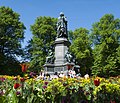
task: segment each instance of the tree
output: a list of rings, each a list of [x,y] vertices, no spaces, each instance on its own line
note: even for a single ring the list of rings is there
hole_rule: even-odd
[[[73,42],[73,35],[74,37],[73,32],[71,29],[69,32],[68,30],[68,38],[71,43]]]
[[[76,59],[78,63],[80,66],[81,71],[82,75],[86,74],[86,73],[90,74],[90,70],[92,63],[92,50],[90,46],[89,37],[89,31],[84,28],[78,28],[80,29],[76,29],[73,33],[73,41],[70,47],[70,51],[76,56]]]
[[[42,17],[41,16],[39,17],[35,20],[35,22],[31,27],[31,29],[33,36],[32,40],[30,41],[28,46],[29,46],[28,50],[28,54],[29,52],[31,56],[30,59],[31,62],[30,63],[32,70],[34,67],[34,70],[40,71],[43,67],[43,65],[45,62],[46,57],[49,50],[50,49],[52,49],[53,51],[54,47],[54,42],[56,35],[56,27],[57,19],[49,17],[44,17],[46,16]]]
[[[23,23],[21,22],[20,21],[20,15],[12,10],[11,8],[2,6],[1,8],[0,6],[0,72],[1,74],[8,73],[12,73],[13,71],[17,71],[14,69],[18,69],[15,67],[19,67],[18,65],[19,63],[16,57],[22,55],[23,51],[21,47],[21,43],[24,38],[24,33],[25,27]],[[12,72],[7,72],[10,71]]]
[[[111,14],[107,14],[105,15],[101,18],[99,22],[94,23],[93,26],[91,35],[91,39],[93,42],[94,49],[93,53],[94,57],[94,64],[92,68],[92,72],[94,75],[103,76],[109,77],[110,76],[115,76],[120,74],[120,64],[119,60],[120,56],[119,52],[120,44],[120,19],[115,19],[113,15]]]

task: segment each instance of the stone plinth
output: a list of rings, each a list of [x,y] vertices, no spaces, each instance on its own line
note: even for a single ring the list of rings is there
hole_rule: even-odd
[[[74,67],[75,64],[73,63],[67,63],[69,62],[62,64],[56,64],[58,65],[52,64],[45,64],[44,67],[45,72],[52,75],[56,73],[55,72],[59,73],[68,71],[70,69],[68,67],[70,64],[71,68],[70,68],[71,70],[73,66]]]
[[[54,72],[54,64],[52,64],[46,63],[44,66],[45,73],[46,71],[48,74],[52,74],[53,76]]]
[[[45,71],[50,74],[54,74],[55,72],[59,72],[58,73],[62,71],[63,72],[68,70],[68,65],[74,66],[74,63],[68,63],[65,58],[65,55],[68,51],[68,47],[69,49],[70,44],[69,40],[66,38],[57,38],[55,41],[55,62],[53,64],[47,63],[44,65]]]
[[[69,45],[70,47],[70,41],[69,43],[68,39],[64,38],[57,38],[55,41],[55,65],[62,65],[66,63],[65,56],[65,54],[68,50]]]

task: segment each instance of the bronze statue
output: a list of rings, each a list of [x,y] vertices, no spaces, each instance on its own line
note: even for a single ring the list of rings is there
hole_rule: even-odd
[[[62,12],[61,11],[60,16],[58,19],[57,26],[57,38],[63,37],[68,38],[67,27],[67,22],[66,18]]]
[[[65,55],[65,58],[67,62],[71,63],[72,61],[74,64],[75,60],[75,59],[72,54],[68,51],[67,52]]]
[[[54,63],[55,57],[54,56],[54,52],[53,54],[52,50],[49,50],[48,56],[46,58],[46,63],[52,63],[50,64]]]

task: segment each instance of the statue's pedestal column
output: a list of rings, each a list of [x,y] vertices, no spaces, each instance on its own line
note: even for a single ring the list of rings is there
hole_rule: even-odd
[[[70,47],[70,42],[65,38],[57,38],[55,41],[55,63],[53,63],[57,66],[58,65],[62,65],[67,62],[65,59],[65,54],[67,53],[68,49],[69,45]]]
[[[65,58],[65,54],[66,54],[70,45],[70,43],[67,38],[57,38],[55,41],[55,59],[54,66],[55,64],[54,70],[55,72],[66,71],[67,69],[67,65],[66,64],[67,62]]]

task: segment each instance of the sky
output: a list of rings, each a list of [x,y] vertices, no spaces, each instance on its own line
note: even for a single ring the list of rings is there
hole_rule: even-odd
[[[85,28],[89,30],[92,28],[92,24],[99,21],[101,17],[105,15],[106,14],[113,14],[115,18],[120,18],[120,0],[0,0],[0,6],[4,6],[12,8],[12,10],[20,14],[20,21],[23,22],[26,27],[25,34],[25,39],[21,46],[25,47],[26,46],[28,41],[32,38],[32,34],[30,30],[30,25],[32,25],[34,24],[37,17],[42,16],[48,16],[56,18],[58,18],[60,13],[62,11],[67,18],[68,22],[68,30],[74,30],[81,27]]]

